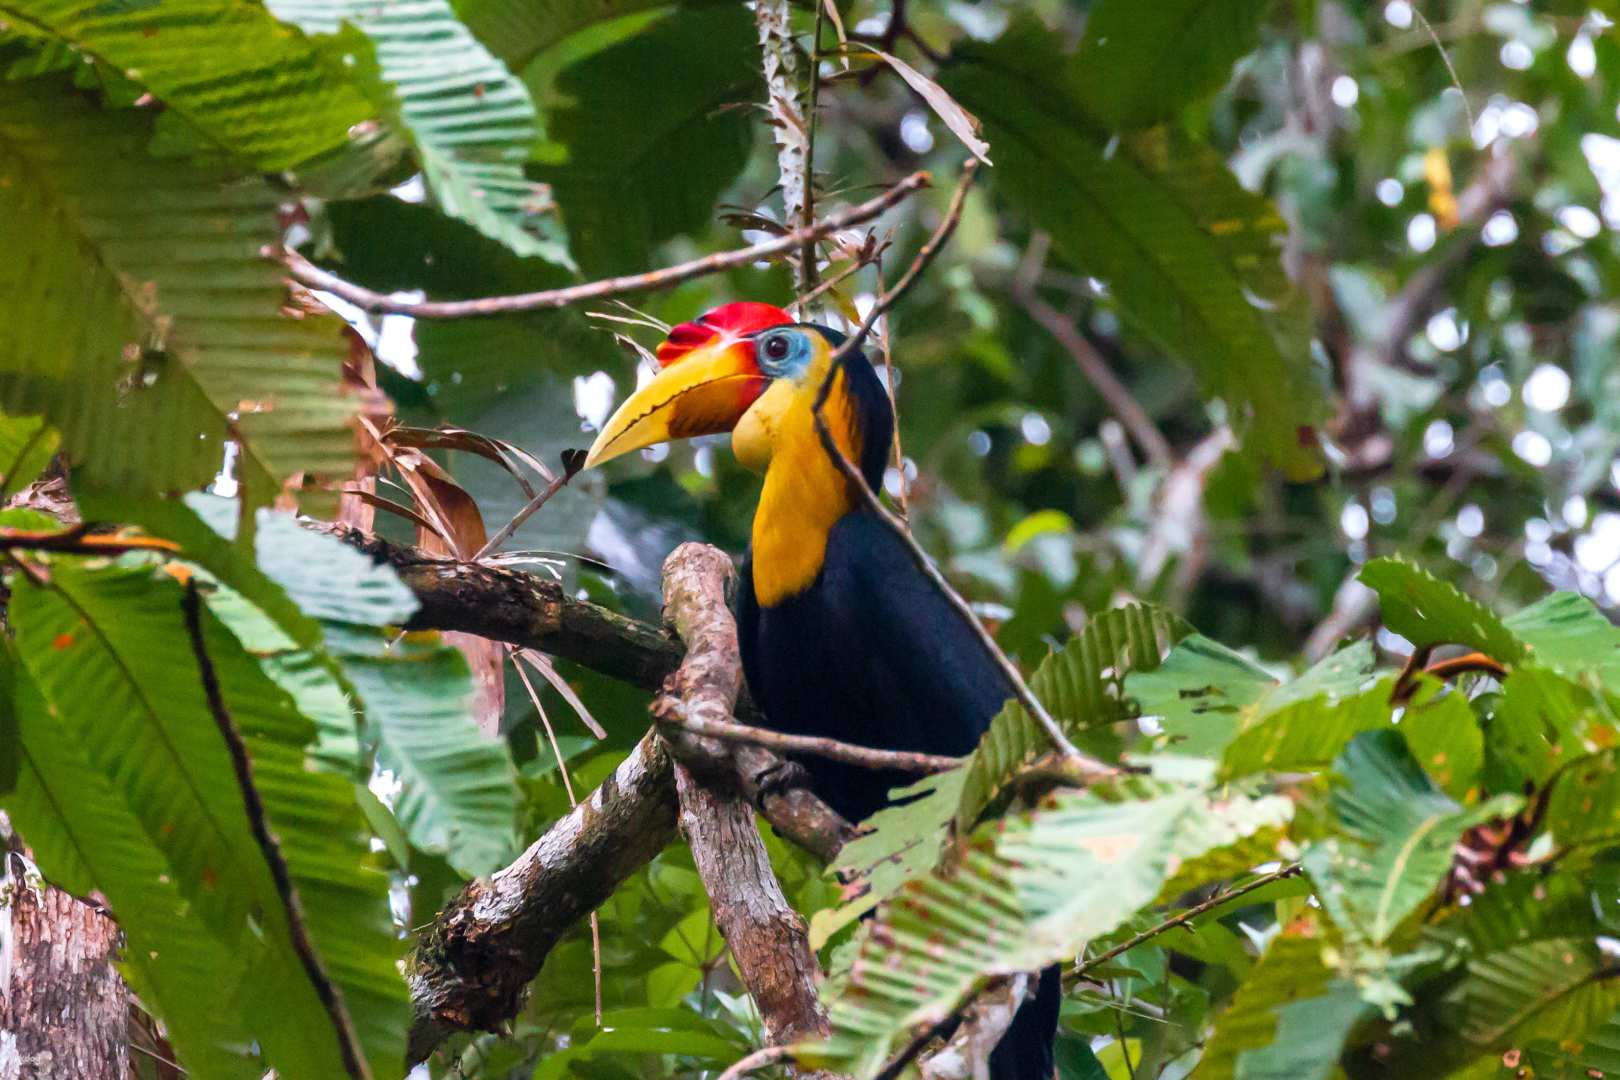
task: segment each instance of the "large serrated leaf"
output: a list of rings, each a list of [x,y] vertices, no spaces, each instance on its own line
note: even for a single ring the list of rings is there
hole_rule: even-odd
[[[1199,789],[1135,782],[1126,787],[1149,796],[1110,803],[1094,793],[1060,795],[1038,810],[1005,818],[974,833],[956,866],[907,882],[862,930],[855,962],[833,992],[829,1010],[833,1033],[810,1054],[816,1063],[865,1076],[875,1070],[912,1027],[947,1017],[967,993],[989,976],[1034,970],[1073,956],[1086,941],[1114,929],[1157,895],[1174,860],[1200,858],[1210,840],[1231,838],[1279,823],[1277,806],[1234,797],[1213,801]]]
[[[1370,560],[1359,575],[1361,582],[1378,593],[1384,625],[1419,647],[1453,644],[1475,649],[1505,665],[1512,665],[1528,658],[1525,645],[1492,611],[1432,574],[1397,556]]]
[[[714,218],[716,199],[746,165],[756,123],[746,108],[734,108],[762,99],[755,28],[746,10],[737,5],[689,12],[665,20],[565,70],[557,87],[573,104],[553,114],[548,135],[558,150],[537,173],[551,184],[567,225],[571,248],[584,271],[594,276],[637,271],[651,263],[651,247],[671,237],[704,229]]]
[[[167,1019],[169,1041],[189,1069],[200,1075],[247,1080],[263,1075],[264,1067],[247,1049],[253,1034],[242,1015],[220,1007],[220,998],[229,998],[244,979],[249,958],[183,917],[190,907],[171,874],[169,864],[117,790],[91,763],[76,740],[64,736],[62,725],[25,671],[15,670],[9,675],[13,694],[8,705],[17,715],[20,743],[18,787],[0,801],[16,830],[26,837],[35,858],[56,885],[80,896],[98,891],[110,904],[131,947],[125,953],[124,974],[149,1008]],[[202,997],[195,992],[201,985],[217,988],[218,997]]]
[[[1074,65],[1076,94],[1099,119],[1115,129],[1142,128],[1172,118],[1183,106],[1217,89],[1227,78],[1235,61],[1258,45],[1258,29],[1270,5],[1264,0],[1162,0],[1144,5],[1131,0],[1103,0],[1088,12],[1083,40]]]
[[[352,131],[379,112],[356,83],[339,49],[325,48],[282,26],[262,5],[241,0],[171,0],[142,4],[107,3],[102,0],[0,0],[0,14],[102,61],[150,89],[166,107],[220,151],[263,172],[286,170],[350,144]]]
[[[429,189],[439,207],[519,254],[567,264],[565,249],[548,234],[547,201],[543,188],[527,179],[522,168],[537,134],[537,117],[527,88],[459,22],[447,0],[398,0],[380,4],[365,0],[269,0],[267,7],[277,17],[312,35],[335,35],[345,23],[354,25],[374,45],[378,76],[391,93],[399,125],[416,150]]]
[[[200,486],[219,470],[227,436],[241,440],[238,474],[253,499],[264,502],[292,472],[338,473],[352,460],[351,405],[337,390],[344,345],[336,318],[283,316],[285,289],[279,268],[262,254],[279,243],[278,195],[269,184],[148,158],[142,123],[101,113],[55,79],[22,84],[0,84],[0,242],[10,254],[0,269],[0,291],[35,317],[0,322],[0,402],[10,413],[43,413],[59,431],[80,476],[100,486],[138,491],[184,490]]]
[[[340,1075],[343,1069],[327,1012],[293,951],[281,900],[250,832],[243,797],[204,692],[176,582],[150,568],[91,570],[61,564],[51,567],[49,588],[18,582],[12,604],[19,654],[57,721],[52,737],[73,740],[84,749],[93,784],[99,776],[165,863],[193,933],[208,934],[243,957],[247,972],[238,997],[248,1025],[272,1062],[289,1075]],[[367,845],[349,780],[307,767],[304,749],[315,732],[224,627],[205,611],[201,615],[202,633],[224,704],[249,751],[269,828],[279,839],[314,942],[344,998],[374,1068],[393,1068],[404,1054],[405,989],[395,965],[399,946],[391,929],[385,876],[364,868]]]
[[[1519,797],[1503,796],[1469,808],[1459,806],[1434,784],[1411,754],[1398,730],[1366,732],[1351,741],[1334,765],[1343,785],[1333,791],[1332,802],[1339,832],[1309,846],[1302,861],[1317,887],[1322,904],[1347,936],[1382,945],[1411,913],[1433,894],[1450,868],[1456,843],[1466,830],[1486,821],[1511,815],[1523,804]]]
[[[472,684],[466,661],[458,651],[437,641],[403,641],[391,648],[386,638],[372,632],[328,626],[328,643],[364,704],[367,732],[378,748],[379,764],[393,773],[401,785],[392,807],[415,847],[443,856],[468,877],[493,871],[516,854],[514,769],[504,743],[486,737],[474,724],[470,710]]]
[[[1136,330],[1193,366],[1207,392],[1221,397],[1252,421],[1255,439],[1270,460],[1297,478],[1321,471],[1311,428],[1325,412],[1323,392],[1310,358],[1308,327],[1276,256],[1286,226],[1270,203],[1240,188],[1215,151],[1160,134],[1119,143],[1093,119],[1072,91],[1072,73],[1082,60],[1059,55],[1050,32],[1025,20],[992,45],[962,45],[940,76],[946,89],[983,121],[987,139],[996,149],[995,183],[1045,230],[1068,259],[1106,282],[1114,301]]]
[[[1128,673],[1153,671],[1167,648],[1191,631],[1178,615],[1148,605],[1134,604],[1098,613],[1073,640],[1042,662],[1029,681],[1031,691],[1066,732],[1109,724],[1125,717],[1121,688]],[[961,831],[971,829],[984,809],[1024,767],[1051,748],[1050,740],[1020,704],[1010,700],[992,722],[966,766],[957,818]]]
[[[1503,624],[1523,642],[1529,651],[1529,662],[1556,671],[1593,689],[1601,688],[1610,695],[1620,696],[1620,629],[1601,612],[1589,598],[1573,592],[1557,592],[1506,618]]]
[[[1193,1075],[1198,1080],[1227,1080],[1271,1078],[1294,1080],[1318,1080],[1331,1075],[1352,1026],[1369,1011],[1353,982],[1335,975],[1321,960],[1326,943],[1315,933],[1296,932],[1275,937],[1228,1007],[1216,1019],[1214,1032]]]

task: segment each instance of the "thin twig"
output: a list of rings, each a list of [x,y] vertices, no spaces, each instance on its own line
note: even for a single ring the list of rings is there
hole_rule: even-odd
[[[571,810],[578,807],[578,803],[569,773],[552,725],[540,699],[520,659],[520,654],[524,651],[514,646],[507,646],[507,658],[517,673],[535,708],[552,750]],[[602,961],[598,913],[593,910],[590,915],[593,951],[594,1016],[596,1027],[601,1028],[603,1020]]]
[[[897,183],[875,198],[828,217],[809,228],[796,229],[747,248],[718,253],[649,272],[538,292],[452,301],[405,301],[362,287],[314,265],[296,252],[286,251],[282,257],[293,278],[309,288],[329,292],[371,314],[401,314],[423,319],[464,319],[556,308],[607,297],[671,287],[689,280],[794,252],[828,235],[875,218],[932,182],[928,172],[919,170]]]
[[[779,1045],[765,1047],[750,1053],[733,1064],[720,1074],[718,1080],[738,1080],[747,1074],[774,1063],[789,1055],[793,1047]]]
[[[1111,960],[1147,941],[1188,922],[1229,901],[1245,895],[1273,882],[1293,877],[1302,872],[1301,864],[1294,862],[1262,875],[1242,886],[1224,891],[1180,912],[1158,924],[1133,936],[1115,947],[1077,965],[1070,974],[1071,978],[1081,977]]]
[[[208,705],[231,758],[236,780],[255,840],[269,868],[284,910],[292,946],[330,1019],[347,1074],[356,1080],[367,1080],[371,1075],[340,993],[327,974],[314,947],[305,924],[301,904],[280,846],[269,828],[263,801],[254,783],[249,753],[226,707],[216,672],[206,649],[201,619],[201,600],[194,580],[187,583],[182,603],[186,631],[198,665],[201,682]]]
[[[895,496],[899,519],[909,527],[909,502],[898,410],[897,390],[892,357],[892,327],[886,323],[880,342],[880,348],[885,377],[885,388],[893,419],[891,430],[892,456],[898,480]],[[883,278],[881,253],[877,259],[878,279],[880,285]]]
[[[1166,471],[1174,465],[1175,455],[1168,441],[1122,381],[1117,377],[1104,359],[1064,314],[1037,295],[1035,282],[1041,271],[1050,240],[1045,233],[1039,233],[1030,241],[1024,262],[1014,279],[1013,294],[1027,312],[1068,354],[1082,374],[1156,467]]]
[[[546,487],[527,503],[473,555],[471,561],[476,563],[510,537],[525,521],[542,507],[581,470],[585,455],[574,451],[564,452],[562,461],[563,469]]]
[[[802,228],[808,228],[814,224],[814,154],[820,81],[820,43],[826,6],[817,2],[809,59],[809,83],[806,100],[804,170],[804,196],[801,220],[797,224]],[[814,293],[818,276],[816,241],[810,240],[803,245],[800,252],[801,274],[799,285],[800,291]],[[801,315],[809,309],[800,306]]]
[[[831,358],[812,410],[817,430],[824,449],[868,507],[902,541],[918,567],[937,586],[1008,679],[1019,702],[1046,733],[1060,753],[1073,760],[1081,771],[1096,779],[1117,776],[1118,770],[1079,752],[1028,687],[1017,668],[994,641],[963,598],[953,588],[903,526],[883,505],[860,471],[836,443],[822,411],[842,361],[865,341],[876,321],[911,287],[955,229],[979,162],[971,157],[966,163],[944,219],[897,282],[878,297],[867,316]]]
[[[678,698],[668,697],[659,703],[656,712],[659,721],[696,734],[728,741],[763,746],[783,754],[808,754],[876,770],[890,769],[929,774],[947,771],[959,767],[967,759],[941,755],[874,749],[829,738],[795,735],[737,723],[718,721],[692,715],[682,708]]]
[[[1453,85],[1458,91],[1461,98],[1471,141],[1475,128],[1475,121],[1471,106],[1457,71],[1443,42],[1428,19],[1416,5],[1412,3],[1410,10],[1420,23],[1436,49],[1451,78]]]

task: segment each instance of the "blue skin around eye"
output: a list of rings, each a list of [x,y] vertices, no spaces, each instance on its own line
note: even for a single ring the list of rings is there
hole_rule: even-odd
[[[761,368],[770,378],[798,377],[806,371],[812,359],[812,348],[810,340],[804,333],[796,331],[777,331],[760,338],[756,348],[756,354]],[[770,346],[774,340],[786,340],[790,346],[786,357],[777,360],[770,355]]]

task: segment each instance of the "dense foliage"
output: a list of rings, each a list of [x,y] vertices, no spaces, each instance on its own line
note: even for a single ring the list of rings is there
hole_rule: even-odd
[[[751,4],[579,0],[0,0],[0,540],[8,593],[0,671],[0,807],[45,883],[106,902],[127,937],[122,968],[155,1043],[143,1076],[173,1056],[194,1076],[356,1076],[352,1043],[377,1077],[401,1076],[411,1015],[405,956],[466,880],[498,870],[609,774],[647,730],[647,693],[590,669],[461,634],[400,631],[419,604],[395,571],[293,516],[346,520],[441,554],[526,569],[625,615],[657,622],[660,560],[685,538],[742,550],[758,485],[717,439],[678,445],[575,477],[487,557],[481,549],[605,417],[667,327],[733,298],[789,303],[809,272],[762,262],[613,300],[479,318],[379,317],[312,283],[322,271],[405,305],[552,289],[749,245],[929,168],[934,187],[819,247],[817,321],[853,323],[940,221],[965,158],[985,157],[953,238],[868,343],[896,398],[900,434],[886,492],[1081,749],[1133,771],[1085,788],[1055,764],[1041,726],[1011,702],[961,767],[923,780],[826,867],[765,829],[775,870],[821,951],[832,1034],[800,1060],[861,1076],[1007,975],[1064,963],[1063,1078],[1606,1075],[1620,1060],[1620,468],[1620,115],[1620,51],[1608,13],[1560,0],[843,1],[791,6],[792,46],[761,45]],[[556,946],[509,1031],[457,1036],[422,1066],[436,1077],[626,1077],[716,1073],[762,1043],[760,1017],[730,965],[690,854],[676,842]],[[796,204],[777,143],[809,143],[812,205]],[[796,116],[764,108],[785,84]]]

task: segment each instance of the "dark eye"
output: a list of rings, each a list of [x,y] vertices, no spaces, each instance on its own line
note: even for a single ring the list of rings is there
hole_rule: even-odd
[[[769,359],[779,361],[786,359],[790,351],[790,344],[786,336],[775,336],[767,339],[764,344],[765,355]]]

